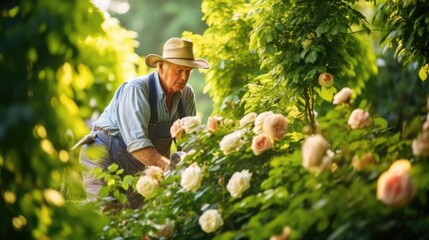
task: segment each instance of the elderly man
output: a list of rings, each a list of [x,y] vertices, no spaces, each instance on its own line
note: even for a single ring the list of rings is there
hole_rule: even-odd
[[[121,85],[114,95],[111,101],[100,116],[93,124],[92,132],[77,145],[82,145],[80,156],[80,162],[87,169],[83,173],[85,190],[89,199],[94,199],[104,183],[88,171],[95,168],[106,170],[108,166],[114,163],[124,170],[124,174],[134,174],[145,169],[146,166],[157,166],[164,170],[169,168],[169,157],[172,140],[170,133],[170,127],[175,120],[188,116],[196,115],[195,100],[193,89],[187,83],[193,68],[209,68],[209,63],[202,59],[194,59],[192,42],[178,38],[171,38],[164,45],[162,57],[154,54],[149,54],[144,60],[149,67],[157,68],[156,72],[128,81]],[[127,192],[128,198],[127,207],[138,208],[141,204],[143,199],[136,192]],[[90,158],[89,150],[102,146],[108,153],[100,160]]]

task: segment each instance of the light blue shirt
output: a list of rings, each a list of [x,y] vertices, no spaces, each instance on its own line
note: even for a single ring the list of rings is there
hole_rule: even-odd
[[[151,113],[149,101],[149,75],[145,75],[129,81],[121,85],[116,91],[111,101],[97,120],[93,123],[93,127],[97,126],[106,130],[112,135],[122,137],[127,147],[128,152],[133,152],[140,149],[154,146],[149,138],[148,129]],[[160,83],[158,73],[155,72],[157,98],[158,122],[169,122],[171,124],[179,118],[178,110],[178,103],[181,97],[183,102],[185,116],[196,116],[195,95],[191,86],[188,83],[181,92],[175,92],[171,112],[169,113],[166,103],[166,96]]]

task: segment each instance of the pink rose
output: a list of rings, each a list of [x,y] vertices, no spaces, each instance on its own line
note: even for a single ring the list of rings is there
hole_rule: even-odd
[[[155,166],[148,166],[144,171],[145,175],[149,176],[157,180],[157,181],[161,181],[163,179],[163,175],[164,171],[159,167]]]
[[[184,129],[182,127],[181,120],[179,119],[175,121],[171,127],[170,130],[171,137],[174,138],[180,139],[181,138],[184,131]]]
[[[273,141],[270,137],[265,134],[259,134],[253,138],[251,148],[254,154],[257,156],[264,152],[265,151],[272,148],[273,146]]]
[[[369,113],[361,109],[355,109],[351,114],[348,120],[348,124],[351,128],[352,129],[363,128],[371,125],[372,124],[372,120]]]
[[[411,200],[414,194],[414,190],[412,180],[409,172],[411,165],[409,161],[404,159],[402,159],[394,162],[387,171],[381,174],[377,181],[377,199],[389,206],[398,207],[404,206],[406,204]]]
[[[207,127],[208,131],[213,132],[215,132],[219,125],[220,120],[221,118],[217,116],[210,116],[207,121]]]
[[[278,140],[282,138],[286,133],[288,129],[288,123],[287,118],[280,114],[273,114],[268,116],[264,119],[263,126],[263,132],[267,134],[268,136],[274,140]]]
[[[320,86],[324,87],[328,87],[328,88],[332,86],[334,84],[333,77],[330,73],[328,73],[324,72],[326,73],[321,73],[319,76],[318,81]]]
[[[342,89],[338,92],[338,93],[334,95],[333,100],[333,104],[337,104],[344,103],[348,102],[353,92],[350,88],[346,87]]]

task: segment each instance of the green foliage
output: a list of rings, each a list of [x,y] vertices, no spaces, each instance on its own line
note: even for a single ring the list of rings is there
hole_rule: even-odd
[[[211,0],[203,2],[202,9],[204,14],[203,18],[209,26],[202,36],[194,35],[190,33],[184,33],[184,37],[193,39],[197,48],[196,55],[203,56],[211,63],[211,67],[205,74],[207,83],[204,90],[209,92],[215,104],[213,114],[221,114],[226,117],[239,117],[243,112],[240,106],[240,100],[245,92],[243,86],[247,84],[255,77],[260,74],[257,55],[255,51],[249,51],[248,46],[248,36],[251,30],[252,19],[245,17],[252,9],[248,1],[227,1]]]
[[[364,16],[346,1],[293,1],[289,2],[279,1],[260,1],[255,4],[257,9],[251,37],[251,48],[259,53],[262,67],[270,71],[270,78],[273,83],[265,85],[266,80],[260,82],[260,93],[253,98],[249,96],[248,102],[252,104],[256,101],[263,101],[270,105],[277,104],[280,109],[284,109],[290,104],[297,105],[301,111],[306,114],[306,121],[313,126],[313,118],[312,114],[315,104],[320,105],[322,99],[331,101],[334,88],[327,96],[323,89],[319,90],[318,78],[321,73],[326,72],[331,73],[334,77],[335,86],[339,89],[346,86],[352,87],[360,92],[365,82],[375,71],[375,58],[365,43],[367,37],[354,35],[353,33],[359,31],[369,32],[369,28]],[[272,100],[267,97],[271,95],[280,97]],[[312,99],[316,92],[321,99]],[[286,94],[284,89],[288,89]]]
[[[429,2],[426,0],[406,0],[404,1],[384,1],[379,5],[376,17],[376,20],[379,21],[386,31],[380,45],[385,49],[390,48],[395,48],[395,57],[405,65],[412,62],[417,62],[420,67],[428,63],[429,49],[429,43],[426,38],[429,34]]]

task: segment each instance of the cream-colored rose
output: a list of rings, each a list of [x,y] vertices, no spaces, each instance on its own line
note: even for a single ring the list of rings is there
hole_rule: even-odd
[[[217,116],[210,116],[207,121],[207,130],[211,132],[215,132],[219,125],[221,118]]]
[[[157,180],[157,181],[161,181],[163,178],[164,171],[159,167],[155,166],[149,166],[144,170],[144,174],[148,176],[150,176]]]
[[[53,189],[46,189],[43,191],[43,195],[47,203],[59,207],[63,206],[65,202],[65,200],[62,194],[59,192]]]
[[[389,206],[400,207],[406,205],[412,198],[414,194],[414,190],[413,183],[409,172],[411,167],[410,161],[403,159],[394,162],[386,172],[382,173],[378,179],[377,184],[377,199]]]
[[[363,128],[371,125],[372,124],[372,120],[369,113],[361,109],[355,109],[351,114],[348,120],[348,125],[349,125],[351,129]]]
[[[201,186],[201,182],[203,177],[201,168],[196,164],[192,164],[181,173],[181,185],[185,190],[193,192],[197,191]]]
[[[334,83],[333,77],[330,73],[326,73],[325,71],[325,73],[321,73],[319,76],[318,81],[320,86],[325,87],[329,87],[327,88],[331,87]]]
[[[239,122],[240,127],[244,127],[248,125],[249,125],[254,122],[257,115],[257,114],[253,112],[249,112],[251,113],[246,114]]]
[[[362,169],[366,168],[370,165],[374,163],[374,158],[372,154],[372,153],[369,152],[364,154],[361,156],[355,155],[352,159],[352,166],[358,171],[362,170]]]
[[[268,136],[265,134],[263,133],[253,137],[251,148],[254,154],[257,156],[264,152],[264,151],[268,150],[272,148],[274,144],[273,145],[273,140]]]
[[[348,102],[350,98],[353,93],[353,92],[350,88],[346,87],[342,89],[339,92],[334,95],[333,100],[333,104],[339,104]]]
[[[421,130],[417,136],[413,141],[412,143],[412,147],[413,155],[418,156],[429,156],[429,120],[426,120],[423,124]]]
[[[288,128],[288,121],[286,117],[285,117],[281,114],[273,114],[268,116],[264,119],[263,126],[263,132],[267,134],[268,136],[274,140],[278,140],[282,138],[287,132]]]
[[[189,116],[181,119],[181,126],[187,134],[194,132],[196,132],[199,128],[201,124],[201,118],[198,116]]]
[[[235,172],[230,179],[227,185],[227,189],[233,198],[241,198],[244,191],[245,192],[250,186],[250,184],[252,173],[249,172],[249,170],[244,170],[240,172]]]
[[[290,237],[291,232],[291,228],[289,226],[285,226],[283,229],[281,234],[279,235],[274,235],[270,237],[270,240],[288,240]]]
[[[244,142],[242,139],[242,132],[240,131],[235,131],[235,132],[225,135],[219,144],[221,149],[225,155],[228,155],[229,154],[237,151],[243,146]]]
[[[322,135],[318,134],[311,136],[307,137],[302,146],[302,156],[303,160],[302,163],[303,167],[311,171],[319,172],[328,169],[333,158],[333,153],[329,149],[329,143]]]
[[[224,224],[222,217],[218,211],[219,210],[214,209],[211,209],[207,210],[201,215],[199,219],[199,223],[203,231],[207,233],[210,233],[215,231]]]
[[[151,198],[155,196],[156,192],[159,188],[159,182],[154,178],[150,176],[145,175],[145,176],[140,177],[136,185],[136,189],[139,194],[146,198]]]
[[[181,138],[184,131],[184,129],[182,127],[181,120],[179,119],[177,120],[176,120],[170,128],[170,133],[172,138],[176,138],[179,139]]]
[[[254,126],[253,131],[255,134],[259,134],[263,132],[263,125],[265,118],[275,113],[272,112],[270,111],[267,112],[264,112],[257,115],[254,122]]]
[[[173,236],[174,230],[174,223],[167,219],[165,223],[161,225],[156,226],[157,230],[158,228],[157,238],[169,238]]]

